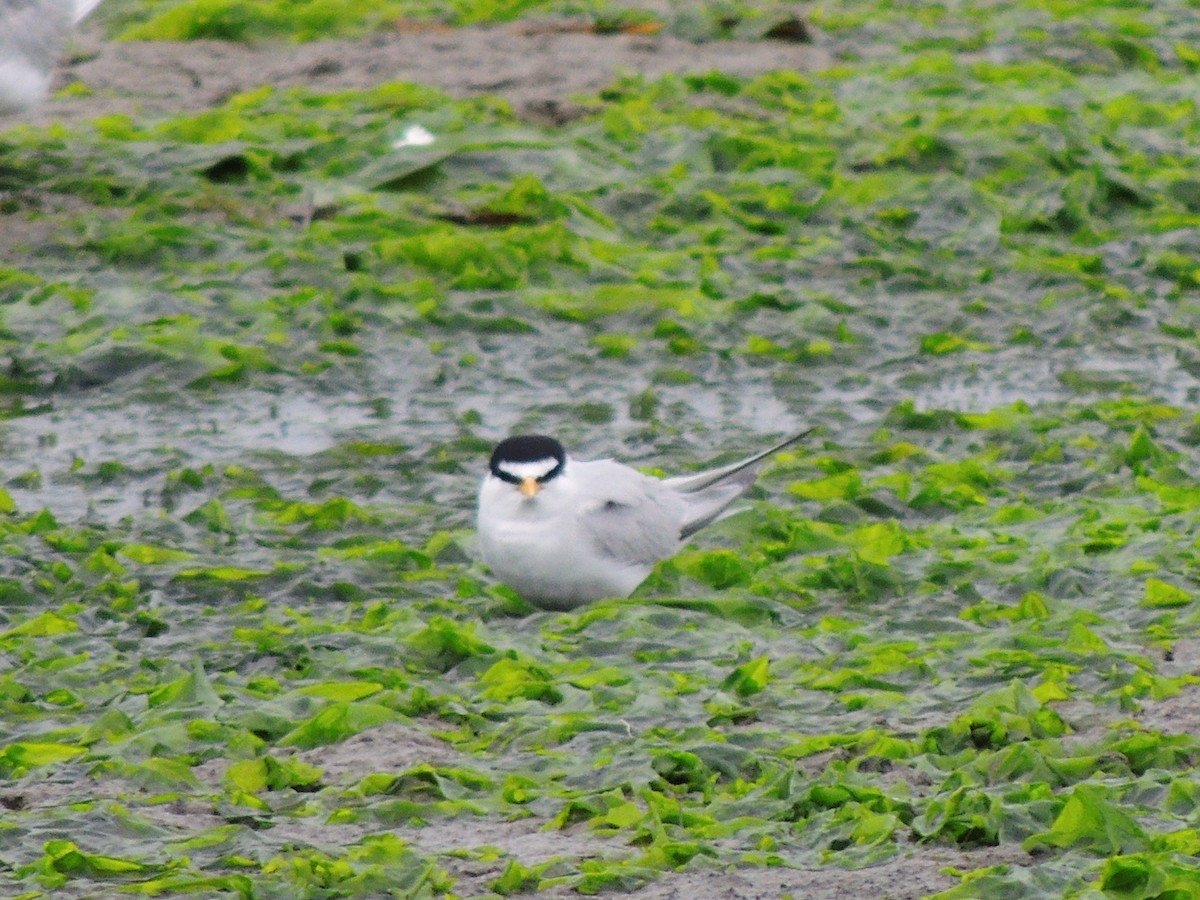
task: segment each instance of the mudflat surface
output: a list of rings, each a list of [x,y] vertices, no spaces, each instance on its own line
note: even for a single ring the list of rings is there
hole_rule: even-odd
[[[826,47],[774,41],[691,43],[667,35],[595,34],[564,26],[518,24],[472,28],[396,31],[356,41],[320,41],[308,44],[147,43],[106,41],[94,25],[84,26],[57,77],[58,88],[76,81],[88,86],[91,94],[59,97],[16,120],[35,124],[81,122],[107,115],[129,115],[140,123],[220,106],[233,95],[265,85],[325,92],[360,89],[391,81],[413,81],[433,86],[456,98],[490,95],[506,100],[520,116],[541,125],[568,121],[587,111],[587,98],[624,73],[655,76],[716,71],[739,76],[824,67],[834,60]],[[693,866],[687,872],[663,874],[631,895],[643,898],[767,898],[785,895],[815,898],[918,898],[952,887],[961,879],[947,871],[1033,864],[1035,860],[1014,844],[970,852],[914,843],[883,864],[858,870]],[[432,855],[456,878],[455,891],[463,896],[486,894],[508,859],[533,867],[555,858],[598,859],[613,853],[613,844],[582,824],[545,830],[552,818],[540,813],[512,821],[462,815],[422,826],[398,825],[393,831],[423,854]],[[398,425],[381,427],[364,413],[330,412],[331,405],[293,392],[246,400],[222,399],[223,430],[183,435],[191,455],[181,461],[198,469],[210,459],[225,467],[245,448],[293,453],[307,461],[334,443],[325,432],[362,439],[408,435]],[[85,436],[116,429],[108,406],[88,419],[87,395],[61,398],[55,426],[64,431],[61,446],[41,443],[47,426],[34,415],[12,421],[6,436],[15,470],[40,463],[49,474],[60,473],[58,490],[75,498],[78,508],[39,497],[65,521],[94,515],[97,501],[110,522],[146,515],[144,497],[123,483],[92,482],[79,489],[67,481],[73,457],[91,460],[115,453]],[[352,789],[365,772],[399,772],[418,765],[469,766],[470,755],[416,727],[388,724],[295,756],[322,769],[329,793]],[[373,829],[359,824],[329,825],[316,817],[283,819],[254,836],[273,849],[291,845],[348,846]],[[494,370],[462,376],[461,390],[485,409],[482,396],[512,415],[561,381],[557,372],[512,397],[504,393],[515,367],[493,362]],[[1170,736],[1200,733],[1200,693],[1193,684],[1177,695],[1144,702],[1140,723]],[[19,801],[26,810],[49,809],[86,799],[123,797],[112,784],[47,780],[23,785]],[[154,826],[184,836],[223,826],[208,802],[192,801],[147,809],[145,815]],[[125,452],[126,462],[149,447],[167,446],[187,417],[181,414],[137,421],[124,409],[115,417],[140,446]],[[362,389],[363,397],[436,396],[441,380],[408,383],[377,365],[370,372],[385,384]],[[474,479],[453,473],[455,485],[425,499],[452,510],[450,526],[468,528]],[[1143,374],[1151,389],[1182,405],[1194,397],[1194,382],[1177,377],[1175,357]],[[396,476],[404,467],[428,475],[418,441],[410,460],[371,472],[396,495],[381,494],[383,501],[397,503],[419,491]],[[1059,373],[1023,344],[1008,348],[1010,367],[1065,393]],[[1062,707],[1080,739],[1100,741],[1123,712],[1110,706],[1097,716],[1081,705],[1078,716]],[[787,407],[837,423],[850,404],[813,389]],[[842,385],[836,373],[821,371],[820,386],[861,393],[864,405],[884,403],[886,372],[861,385]],[[977,386],[985,401],[966,408],[978,410],[1001,404],[989,394],[998,362],[985,366],[945,365]],[[1089,357],[1089,341],[1064,340],[1055,350],[1062,367],[1081,357],[1079,368],[1110,372],[1116,365]],[[455,436],[454,407],[448,399],[445,407],[423,407],[427,430],[447,442]],[[0,242],[39,246],[38,230],[54,231],[54,219],[23,218]],[[1181,640],[1163,674],[1177,676],[1197,671],[1199,641]],[[219,792],[228,761],[197,765],[193,774],[211,793]],[[856,432],[844,421],[838,439],[857,447],[868,446],[873,419]],[[305,488],[284,462],[279,479],[288,495],[303,496]],[[188,659],[196,638],[173,620],[180,659]],[[503,341],[489,337],[482,343],[484,359],[502,360]],[[885,711],[877,719],[908,735],[917,727]],[[907,377],[918,366],[897,351],[893,369]],[[589,337],[578,327],[551,320],[539,323],[545,330],[577,328],[581,346]],[[534,625],[519,641],[532,648],[545,640]],[[764,432],[781,419],[775,406],[766,405]],[[930,314],[927,331],[944,328],[942,309]],[[392,659],[381,637],[370,662]],[[36,508],[37,496],[22,496],[14,486],[22,510]],[[814,776],[831,757],[817,755],[798,764],[812,763]],[[165,463],[146,464],[156,489]],[[538,896],[575,896],[575,891],[552,886]],[[1036,400],[1033,389],[1022,381],[1012,395]],[[615,657],[625,658],[624,637],[609,641]],[[50,208],[75,201],[53,197],[33,200]],[[566,390],[559,398],[564,405],[590,393]],[[741,396],[730,408],[744,416],[750,405]],[[921,721],[921,729],[952,719],[952,709],[936,721]],[[606,382],[617,385],[621,371],[614,363]],[[888,406],[915,389],[888,394]],[[793,391],[793,381],[781,378],[778,391]],[[413,516],[427,530],[427,516],[422,509]],[[1142,367],[1140,353],[1120,358]],[[530,371],[543,355],[529,350]],[[888,328],[883,323],[879,343],[887,348]],[[930,370],[937,360],[927,355],[919,364]],[[322,476],[338,464],[336,458],[317,472]],[[820,278],[823,270],[816,266],[804,279]],[[881,308],[894,301],[891,293],[878,301]],[[525,750],[530,767],[540,754]],[[441,584],[429,589],[431,596],[445,592]],[[503,772],[510,760],[502,757],[496,767]],[[499,848],[491,858],[479,848]],[[727,389],[733,378],[718,374]],[[846,268],[840,258],[830,271]],[[831,602],[830,613],[845,613]]]
[[[76,78],[93,89],[94,97],[61,98],[24,118],[30,121],[68,120],[115,113],[154,117],[210,108],[234,94],[270,84],[278,88],[301,87],[317,91],[361,89],[392,81],[412,81],[436,87],[457,98],[489,93],[506,99],[519,114],[543,121],[572,115],[572,98],[601,90],[622,72],[654,78],[667,73],[683,74],[716,71],[741,77],[781,70],[818,68],[830,64],[831,53],[817,45],[777,41],[725,41],[697,44],[667,35],[605,34],[587,33],[566,22],[558,25],[517,24],[449,29],[433,28],[379,34],[358,41],[326,40],[304,44],[266,43],[255,46],[215,41],[178,42],[105,42],[94,25],[84,24],[60,76],[60,85]]]

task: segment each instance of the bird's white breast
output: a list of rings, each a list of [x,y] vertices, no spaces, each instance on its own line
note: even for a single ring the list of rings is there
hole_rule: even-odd
[[[487,478],[480,490],[478,530],[482,558],[499,579],[536,605],[554,609],[570,609],[587,602],[608,597],[627,597],[650,572],[651,565],[629,565],[601,553],[581,526],[577,498],[568,479],[555,479],[534,497],[528,497],[496,478]]]

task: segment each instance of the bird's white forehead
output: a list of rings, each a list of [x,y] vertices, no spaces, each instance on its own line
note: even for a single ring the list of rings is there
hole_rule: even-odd
[[[533,478],[537,479],[545,476],[558,465],[558,460],[551,457],[534,461],[504,461],[498,464],[497,468],[506,473],[518,479]]]

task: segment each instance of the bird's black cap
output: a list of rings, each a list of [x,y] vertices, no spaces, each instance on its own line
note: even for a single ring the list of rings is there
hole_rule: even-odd
[[[559,475],[565,466],[566,456],[565,450],[559,441],[552,437],[541,435],[516,435],[505,439],[498,444],[491,455],[489,467],[493,475],[509,483],[520,484],[522,479],[503,468],[504,463],[529,463],[554,460],[555,465],[543,475],[535,479],[540,483],[544,483]]]

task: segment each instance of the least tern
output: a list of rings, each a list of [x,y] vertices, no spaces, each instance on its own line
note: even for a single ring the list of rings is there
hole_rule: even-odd
[[[677,553],[685,540],[705,526],[737,511],[729,508],[754,482],[762,461],[811,434],[811,428],[740,462],[688,475],[659,480],[613,460],[578,461],[570,457],[557,439],[543,435],[520,435],[507,438],[495,446],[480,490],[477,523],[481,557],[497,577],[534,605],[563,611],[606,597],[627,597],[649,574],[656,563]]]

